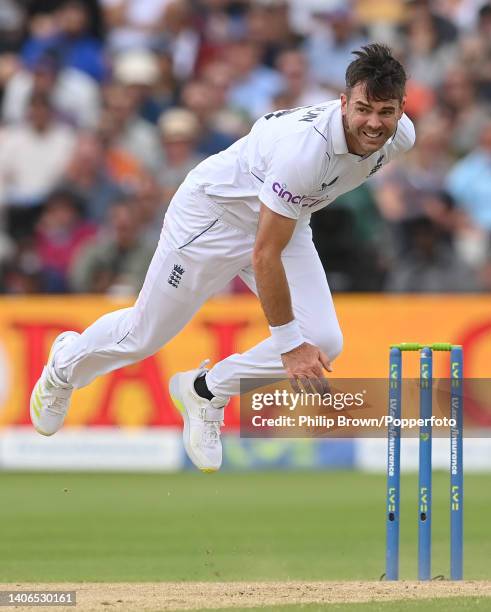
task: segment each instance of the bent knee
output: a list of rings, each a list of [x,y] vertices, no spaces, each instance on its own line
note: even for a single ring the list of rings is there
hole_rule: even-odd
[[[330,361],[332,361],[341,353],[343,346],[343,336],[340,328],[338,327],[337,329],[317,330],[312,341],[317,346],[327,355]]]

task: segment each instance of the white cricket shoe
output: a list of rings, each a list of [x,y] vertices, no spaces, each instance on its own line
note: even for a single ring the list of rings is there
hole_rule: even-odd
[[[57,432],[62,426],[69,407],[73,390],[72,386],[60,380],[53,367],[55,355],[60,349],[80,335],[72,331],[62,332],[55,340],[50,351],[47,363],[32,391],[30,402],[30,415],[33,426],[41,435],[50,436]]]
[[[169,382],[170,395],[176,407],[181,413],[184,421],[183,438],[184,446],[187,453],[194,465],[204,472],[214,472],[220,469],[222,461],[222,446],[220,436],[220,428],[223,423],[225,403],[223,399],[215,397],[211,401],[201,397],[195,391],[194,382],[206,369],[207,360],[201,364],[199,368],[174,375]]]

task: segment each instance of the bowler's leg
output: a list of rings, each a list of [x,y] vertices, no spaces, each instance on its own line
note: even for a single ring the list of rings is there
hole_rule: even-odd
[[[250,249],[249,240],[237,234],[215,217],[197,190],[181,188],[176,195],[166,216],[160,241],[150,266],[142,289],[134,306],[104,315],[82,333],[65,332],[56,339],[45,367],[33,390],[31,398],[31,418],[36,430],[50,436],[61,427],[70,403],[72,389],[85,386],[98,376],[141,360],[157,351],[181,330],[207,298],[229,282],[246,263]]]
[[[228,283],[244,264],[244,245],[210,210],[203,195],[198,189],[188,186],[184,183],[174,197],[165,217],[163,231],[155,254],[149,267],[143,287],[134,306],[130,308],[116,311],[103,316],[87,329],[76,339],[58,352],[55,361],[56,368],[62,371],[67,382],[77,389],[86,385],[98,376],[141,360],[155,353],[178,333],[212,294]]]
[[[134,306],[108,313],[97,320],[77,338],[57,353],[55,360],[55,368],[69,384],[76,388],[83,387],[99,376],[111,371],[139,361],[155,353],[178,333],[194,315],[208,296],[206,288],[202,293],[186,294],[187,299],[183,301],[182,297],[168,281],[173,265],[172,250],[156,250],[151,263],[143,286]]]

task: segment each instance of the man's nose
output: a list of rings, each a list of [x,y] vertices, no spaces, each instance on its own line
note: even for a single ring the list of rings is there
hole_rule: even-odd
[[[367,121],[367,127],[374,130],[380,129],[382,127],[382,123],[379,116],[375,113],[372,113],[368,116]]]

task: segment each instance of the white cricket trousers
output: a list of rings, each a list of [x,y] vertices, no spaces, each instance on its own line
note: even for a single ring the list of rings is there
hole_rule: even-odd
[[[155,353],[178,333],[208,298],[222,289],[238,274],[257,295],[254,273],[251,262],[255,235],[240,227],[228,212],[204,193],[202,187],[190,186],[185,182],[175,195],[166,214],[159,243],[148,270],[144,284],[134,306],[109,313],[100,318],[71,343],[57,353],[55,366],[75,388],[82,388],[98,376],[139,361]],[[320,347],[333,360],[342,350],[342,336],[325,274],[312,241],[310,226],[297,227],[282,255],[282,259],[290,289],[294,314],[306,340]],[[242,354],[234,354],[216,364],[207,374],[207,385],[214,395],[224,398],[239,394],[240,378],[272,378],[285,376],[280,356],[274,349],[272,341],[269,337]],[[205,356],[195,355],[196,363]]]

